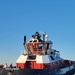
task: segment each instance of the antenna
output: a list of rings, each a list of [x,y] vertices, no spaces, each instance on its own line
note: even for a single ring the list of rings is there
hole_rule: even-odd
[[[26,36],[24,36],[24,44],[23,42],[24,46],[26,42]]]

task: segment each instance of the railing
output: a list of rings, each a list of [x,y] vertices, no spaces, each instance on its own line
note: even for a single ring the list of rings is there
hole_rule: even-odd
[[[32,50],[25,51],[25,50],[20,53],[25,55],[30,54],[44,54],[42,55],[47,54],[53,54],[57,57],[60,57],[60,53],[59,52],[55,52],[51,50],[46,50],[38,49],[34,49],[34,51]]]

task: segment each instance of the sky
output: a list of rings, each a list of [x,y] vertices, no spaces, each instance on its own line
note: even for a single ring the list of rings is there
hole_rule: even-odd
[[[36,31],[41,32],[45,32],[49,35],[49,39],[53,42],[53,49],[60,51],[60,56],[65,59],[71,60],[75,60],[75,0],[0,0],[0,64],[6,64],[4,63],[12,64],[10,63],[15,64],[15,62],[21,53],[22,50],[24,50],[23,42],[23,38],[25,34],[27,37],[27,42],[30,39],[31,35],[35,33]]]

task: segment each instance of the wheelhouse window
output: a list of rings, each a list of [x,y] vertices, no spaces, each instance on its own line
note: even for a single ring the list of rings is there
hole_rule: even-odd
[[[49,49],[52,49],[52,44],[49,44]]]
[[[43,45],[44,44],[40,44],[38,45],[39,47],[37,48],[42,49]]]

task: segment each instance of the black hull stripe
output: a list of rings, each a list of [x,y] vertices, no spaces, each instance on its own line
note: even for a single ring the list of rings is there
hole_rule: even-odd
[[[73,75],[75,74],[75,69],[74,69],[70,71],[65,74],[57,74],[54,69],[47,70],[43,70],[33,69],[25,69],[13,70],[9,70],[11,71],[4,69],[0,69],[0,75]],[[11,73],[12,74],[10,74],[10,73]]]

